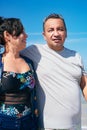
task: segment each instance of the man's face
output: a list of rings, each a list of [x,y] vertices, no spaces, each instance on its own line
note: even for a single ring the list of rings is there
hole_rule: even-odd
[[[58,51],[58,50],[62,50],[63,49],[63,45],[67,34],[66,33],[66,32],[63,21],[61,19],[55,18],[51,18],[47,20],[44,26],[44,33],[43,31],[44,38],[47,42],[48,46],[52,49]]]

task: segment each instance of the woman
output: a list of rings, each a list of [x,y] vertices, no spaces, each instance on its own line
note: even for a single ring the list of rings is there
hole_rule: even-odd
[[[32,67],[32,61],[26,57],[23,57],[19,55],[19,52],[26,47],[26,43],[27,35],[24,30],[24,28],[21,22],[18,18],[4,18],[0,17],[0,44],[2,48],[0,50],[0,60],[1,58],[0,67],[1,72],[0,77],[0,111],[0,130],[37,130],[37,123],[36,125],[38,115],[36,106],[36,102],[35,87],[36,89],[35,82],[35,78],[36,76],[34,71]]]

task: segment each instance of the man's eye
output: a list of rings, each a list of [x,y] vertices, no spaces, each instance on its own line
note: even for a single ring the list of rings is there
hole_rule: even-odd
[[[64,28],[60,28],[57,30],[61,31],[65,31],[65,29]]]
[[[52,32],[54,30],[50,29],[49,28],[48,32]]]

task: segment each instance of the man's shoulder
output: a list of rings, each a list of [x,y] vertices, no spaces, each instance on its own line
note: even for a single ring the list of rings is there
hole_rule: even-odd
[[[75,50],[67,48],[64,49],[66,53],[74,56],[79,55],[79,53]]]
[[[77,53],[77,51],[70,49],[65,47],[65,49],[64,47],[65,51],[72,53]]]
[[[80,53],[78,51],[66,48],[65,47],[66,54],[70,56],[72,56],[77,59],[81,59],[82,58]]]

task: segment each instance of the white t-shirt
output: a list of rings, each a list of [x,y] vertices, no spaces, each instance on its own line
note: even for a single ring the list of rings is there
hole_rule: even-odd
[[[61,51],[55,51],[49,48],[47,44],[43,45],[44,44],[37,44],[29,47],[23,51],[22,50],[22,54],[30,58],[34,63],[35,68],[39,82],[37,88],[38,101],[39,111],[39,121],[40,127],[44,128],[67,129],[72,128],[70,127],[75,127],[81,124],[81,100],[80,81],[81,77],[84,72],[81,57],[78,53],[72,50],[65,48]]]

